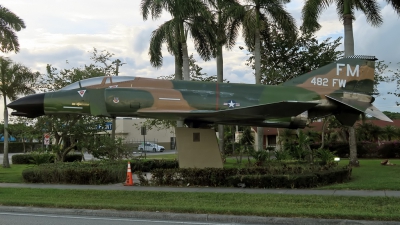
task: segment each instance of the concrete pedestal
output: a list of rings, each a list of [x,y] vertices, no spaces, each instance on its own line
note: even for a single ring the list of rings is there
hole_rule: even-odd
[[[215,131],[211,129],[206,129],[188,128],[176,127],[176,140],[178,155],[179,164],[180,168],[223,168],[223,161],[219,149],[216,136]]]

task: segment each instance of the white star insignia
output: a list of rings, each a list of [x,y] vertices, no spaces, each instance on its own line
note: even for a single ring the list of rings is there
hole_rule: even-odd
[[[229,109],[230,108],[234,108],[236,104],[236,103],[231,100],[228,104]]]

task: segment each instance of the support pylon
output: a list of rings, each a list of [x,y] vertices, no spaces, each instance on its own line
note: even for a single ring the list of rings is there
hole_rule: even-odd
[[[134,185],[131,169],[130,162],[128,162],[127,174],[126,183],[125,181],[124,186],[132,186]]]

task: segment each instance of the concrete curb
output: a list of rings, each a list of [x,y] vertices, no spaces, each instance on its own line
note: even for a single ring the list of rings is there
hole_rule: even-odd
[[[248,216],[223,215],[209,214],[174,213],[162,212],[150,212],[128,211],[106,210],[71,209],[55,208],[23,207],[18,207],[0,206],[0,212],[19,213],[51,214],[73,215],[84,216],[109,217],[132,218],[154,220],[186,221],[212,223],[259,224],[299,225],[322,225],[320,224],[329,225],[399,225],[400,222],[392,221],[375,221],[353,220],[331,219],[298,218],[272,217]]]

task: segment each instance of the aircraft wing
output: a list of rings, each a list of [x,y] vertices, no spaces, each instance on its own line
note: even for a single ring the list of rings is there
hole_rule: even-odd
[[[235,108],[223,110],[216,112],[216,114],[225,115],[247,117],[266,118],[287,117],[296,116],[313,107],[319,103],[311,102],[283,101],[285,102],[279,102],[254,106],[239,108]]]
[[[247,107],[234,108],[223,110],[216,111],[214,110],[203,110],[181,111],[168,111],[150,110],[142,109],[139,114],[154,115],[151,117],[158,117],[154,114],[162,113],[163,115],[170,114],[171,118],[172,116],[193,119],[200,119],[216,121],[241,120],[263,120],[267,118],[275,118],[296,116],[313,107],[319,103],[313,102],[306,102],[288,101],[283,102],[279,102]]]

